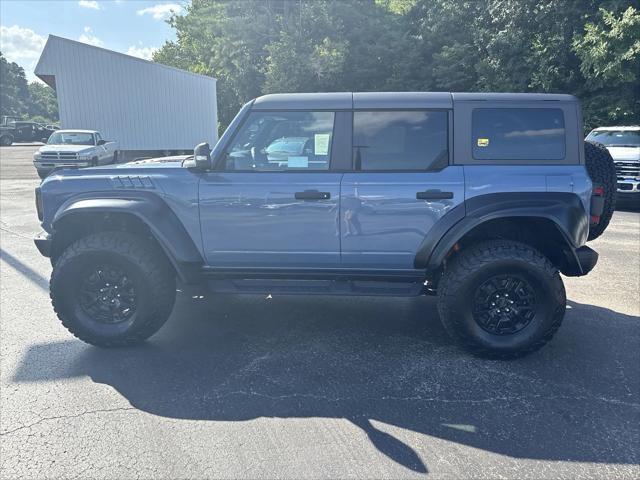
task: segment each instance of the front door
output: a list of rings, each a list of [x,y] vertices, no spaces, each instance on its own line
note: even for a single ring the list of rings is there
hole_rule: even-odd
[[[199,191],[200,212],[203,246],[208,264],[214,266],[291,268],[336,267],[340,266],[340,241],[338,221],[341,173],[334,173],[329,170],[332,151],[334,112],[291,111],[287,112],[253,111],[248,117],[230,143],[217,170],[202,175]]]
[[[457,205],[464,201],[464,180],[463,167],[449,165],[448,110],[409,110],[405,111],[387,110],[367,111],[355,110],[353,124],[353,173],[344,174],[341,189],[341,229],[342,263],[344,267],[367,268],[414,269],[414,260],[421,244],[435,223]]]

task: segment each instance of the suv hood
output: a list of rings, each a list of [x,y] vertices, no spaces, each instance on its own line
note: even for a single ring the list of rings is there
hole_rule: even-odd
[[[175,156],[163,157],[139,160],[126,163],[106,165],[84,169],[82,169],[82,172],[98,171],[110,169],[122,170],[123,169],[143,169],[172,168],[181,167],[182,162],[191,155],[182,155],[180,156]]]
[[[629,160],[636,161],[640,161],[640,147],[621,147],[611,146],[607,148],[613,159],[622,161],[623,160],[627,161]]]
[[[60,152],[79,153],[92,151],[96,147],[89,145],[43,145],[39,150],[40,153],[53,152]]]

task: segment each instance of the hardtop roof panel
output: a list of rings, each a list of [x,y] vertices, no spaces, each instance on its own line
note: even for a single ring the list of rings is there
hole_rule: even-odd
[[[553,101],[578,102],[578,100],[575,96],[566,94],[529,93],[490,93],[492,92],[480,93],[463,92],[461,93],[451,93],[454,102],[459,101],[518,101],[522,102],[531,101]]]
[[[444,109],[448,109],[452,108],[452,101],[451,94],[446,92],[364,92],[360,93],[353,93],[353,105],[354,109],[423,109],[427,108]]]
[[[358,110],[375,109],[451,109],[455,101],[516,101],[520,102],[537,101],[553,101],[578,102],[577,98],[571,95],[563,94],[523,93],[459,93],[437,92],[337,92],[335,93],[305,93],[271,94],[256,98],[252,105],[252,110],[339,110],[354,109]]]
[[[266,95],[256,98],[252,106],[252,110],[295,110],[299,109],[308,110],[335,110],[348,109],[352,108],[352,94],[347,92],[340,92],[338,93],[304,93],[274,94]]]

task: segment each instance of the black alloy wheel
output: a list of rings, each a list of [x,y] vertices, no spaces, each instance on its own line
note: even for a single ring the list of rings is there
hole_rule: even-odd
[[[472,309],[474,319],[483,330],[495,335],[508,335],[516,333],[528,326],[535,316],[536,308],[536,301],[534,289],[524,278],[513,275],[498,275],[487,280],[477,289]]]
[[[92,269],[87,273],[82,281],[80,289],[79,305],[88,316],[101,323],[110,324],[120,323],[130,319],[136,311],[137,295],[133,282],[121,268],[111,265],[101,265]]]

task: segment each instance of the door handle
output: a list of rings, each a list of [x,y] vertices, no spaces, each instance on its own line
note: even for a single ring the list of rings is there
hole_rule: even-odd
[[[453,192],[448,192],[434,189],[432,190],[428,190],[416,193],[416,199],[423,200],[453,199]]]
[[[330,192],[322,192],[315,190],[306,190],[301,192],[295,192],[295,199],[302,200],[323,200],[332,198]]]

